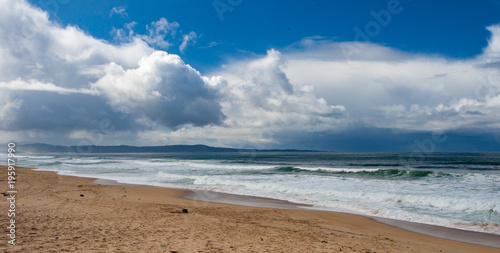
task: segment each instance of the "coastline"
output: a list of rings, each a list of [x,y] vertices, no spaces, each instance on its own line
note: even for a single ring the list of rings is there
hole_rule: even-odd
[[[95,250],[105,252],[145,249],[175,252],[229,252],[257,252],[269,250],[280,252],[301,251],[312,252],[421,252],[500,252],[497,248],[443,239],[401,229],[375,221],[371,218],[352,214],[296,208],[287,208],[291,203],[261,198],[254,198],[252,204],[265,202],[272,206],[260,207],[200,201],[208,194],[211,198],[214,193],[200,192],[189,200],[189,190],[142,186],[93,184],[94,179],[58,175],[54,172],[37,171],[30,168],[17,168],[19,208],[17,246],[6,245],[6,235],[0,245],[0,250],[7,252],[48,251],[90,251]],[[233,195],[233,199],[248,204],[249,197]],[[0,222],[7,224],[7,215],[1,215]],[[2,193],[6,191],[7,183],[3,182],[0,187]],[[0,208],[7,210],[7,201],[2,201]],[[0,172],[6,175],[6,167],[2,166]],[[181,209],[187,209],[190,213],[183,213]],[[276,203],[286,209],[274,206]],[[221,198],[227,200],[227,194]]]
[[[500,248],[500,235],[489,233],[459,229],[435,225],[405,221],[354,213],[347,210],[343,211],[339,210],[332,210],[325,208],[317,208],[311,205],[296,203],[284,200],[260,197],[201,190],[184,189],[186,192],[182,198],[197,201],[204,201],[208,202],[241,206],[269,208],[286,209],[292,209],[311,210],[344,213],[367,217],[384,224],[425,235],[456,241],[480,245],[484,246]],[[155,186],[141,185],[123,184],[113,180],[96,179],[92,182],[98,184],[140,186],[153,187]]]
[[[284,209],[295,209],[317,211],[322,211],[342,213],[366,217],[372,219],[377,222],[420,234],[456,241],[480,245],[484,246],[500,248],[500,235],[488,233],[452,228],[441,226],[405,221],[354,213],[347,210],[345,212],[337,210],[330,210],[326,208],[319,208],[309,205],[291,202],[283,200],[250,196],[199,190],[186,190],[187,192],[183,198],[200,201],[205,201],[209,202],[243,206]]]

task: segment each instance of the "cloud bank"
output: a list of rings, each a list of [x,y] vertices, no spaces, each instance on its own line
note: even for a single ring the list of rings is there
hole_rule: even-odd
[[[287,74],[294,83],[314,83],[316,89],[327,101],[342,104],[347,108],[347,112],[352,115],[359,115],[358,119],[368,125],[373,127],[431,131],[438,130],[448,130],[462,127],[495,130],[499,125],[498,102],[500,98],[500,82],[499,69],[493,66],[498,63],[498,49],[494,43],[500,35],[498,26],[492,26],[488,28],[492,33],[489,45],[480,56],[473,59],[461,60],[447,59],[437,56],[412,55],[389,48],[367,43],[359,53],[351,56],[351,60],[344,59],[341,47],[345,43],[318,41],[304,42],[286,55],[289,60],[289,66]]]

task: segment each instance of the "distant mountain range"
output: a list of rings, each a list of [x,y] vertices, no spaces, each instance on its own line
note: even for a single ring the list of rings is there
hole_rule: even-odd
[[[177,145],[155,146],[129,146],[125,145],[113,146],[97,146],[93,145],[81,146],[66,146],[54,145],[37,143],[35,144],[23,144],[17,145],[17,151],[32,153],[204,153],[227,152],[318,152],[318,151],[311,150],[281,149],[251,150],[253,149],[238,149],[228,148],[212,147],[204,145]]]

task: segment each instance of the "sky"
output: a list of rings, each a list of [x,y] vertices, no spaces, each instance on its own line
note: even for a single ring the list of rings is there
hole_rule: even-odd
[[[368,152],[415,152],[421,155],[439,151],[479,152],[500,150],[500,0],[466,1],[395,0],[311,1],[212,0],[208,1],[176,0],[148,1],[0,0],[0,142],[45,143],[61,145],[132,145],[143,146],[185,144],[204,144],[212,146],[255,149],[303,149]]]

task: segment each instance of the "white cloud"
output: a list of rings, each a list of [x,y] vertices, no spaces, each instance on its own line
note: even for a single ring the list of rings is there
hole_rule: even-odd
[[[128,13],[126,11],[126,7],[124,6],[119,6],[117,7],[113,7],[110,12],[110,17],[114,15],[114,14],[118,14],[119,15],[123,18],[124,17],[128,17]]]
[[[185,124],[191,124],[197,126],[201,126],[209,124],[218,124],[224,118],[219,104],[216,100],[216,91],[206,85],[200,73],[183,62],[179,56],[168,54],[162,51],[157,51],[152,54],[144,57],[140,60],[137,68],[126,70],[114,63],[110,63],[106,69],[106,75],[91,86],[95,89],[101,91],[107,98],[110,104],[117,109],[127,107],[129,113],[138,115],[141,120],[145,117],[151,121],[155,121],[172,128]]]
[[[51,83],[45,83],[34,80],[24,81],[20,79],[16,79],[9,82],[0,82],[0,90],[4,90],[4,89],[8,90],[27,91],[44,91],[60,93],[60,94],[77,93],[96,95],[96,92],[89,89],[82,88],[78,89],[67,88],[63,87],[57,86]]]
[[[176,22],[169,22],[166,18],[161,18],[157,21],[154,21],[150,24],[146,25],[147,34],[139,34],[135,33],[134,28],[138,23],[134,21],[124,24],[123,28],[118,28],[114,27],[110,33],[113,37],[113,40],[118,43],[130,43],[136,40],[141,40],[146,42],[152,47],[166,50],[177,44],[179,46],[179,50],[182,54],[187,49],[188,45],[195,45],[198,35],[193,31],[187,34],[183,34],[181,39],[176,38],[180,25]],[[179,45],[178,41],[182,41]]]
[[[213,41],[215,42],[211,42],[204,46],[200,46],[199,48],[210,48],[218,46],[222,44],[221,42],[217,42]]]
[[[245,148],[260,148],[279,144],[296,135],[335,133],[358,126],[415,131],[453,130],[460,128],[495,131],[500,128],[500,25],[487,27],[493,33],[483,54],[471,59],[459,60],[405,53],[391,48],[369,43],[335,42],[319,37],[311,37],[282,50],[269,50],[266,55],[229,63],[216,71],[214,76],[204,76],[186,63],[179,56],[156,50],[152,47],[166,49],[178,42],[181,53],[196,42],[197,35],[193,32],[179,36],[179,24],[163,18],[148,25],[146,35],[137,34],[132,30],[137,23],[131,22],[113,32],[117,46],[92,37],[74,26],[61,27],[50,21],[47,14],[21,0],[5,0],[0,2],[0,35],[0,74],[0,131],[3,136],[15,136],[26,140],[55,142],[54,138],[69,138],[67,144],[79,139],[91,140],[91,144],[117,144],[158,145],[167,143],[190,144],[204,143],[219,146],[229,146]],[[345,48],[357,48],[348,54],[347,59]],[[103,130],[103,125],[113,126]]]
[[[195,44],[196,42],[197,36],[195,32],[192,31],[188,34],[183,35],[183,39],[182,43],[179,47],[180,52],[183,53],[186,49],[189,43],[190,44]]]
[[[217,124],[223,117],[215,92],[203,82],[203,78],[197,71],[187,65],[177,56],[155,51],[148,43],[163,45],[164,34],[174,34],[178,24],[161,19],[149,27],[151,37],[137,36],[130,32],[127,36],[131,38],[125,43],[114,45],[102,40],[96,39],[73,26],[62,27],[50,21],[47,14],[23,1],[8,0],[0,2],[0,33],[9,36],[0,36],[0,122],[0,131],[9,132],[9,136],[29,136],[40,139],[34,140],[25,137],[25,141],[42,141],[57,142],[54,138],[84,138],[98,140],[103,138],[94,138],[96,132],[107,135],[109,142],[118,141],[125,137],[132,140],[136,132],[145,129],[159,128],[163,129],[174,128],[181,124],[191,124],[197,126],[208,124]],[[112,122],[112,132],[102,130],[102,122]],[[132,94],[133,91],[143,92],[142,101],[136,103],[139,93]],[[134,23],[130,23],[125,27],[132,31]],[[122,100],[118,100],[114,94],[120,94]],[[95,140],[92,144],[105,144]],[[141,78],[149,78],[147,84]],[[119,80],[128,85],[119,85]]]
[[[177,143],[187,140],[198,140],[204,136],[219,136],[214,144],[253,148],[263,148],[288,141],[284,139],[305,133],[340,133],[356,127],[390,129],[407,132],[437,131],[441,132],[469,129],[477,133],[498,131],[500,124],[500,75],[495,46],[495,42],[500,36],[499,26],[491,26],[492,36],[490,43],[483,54],[475,58],[464,60],[443,59],[437,56],[426,56],[405,53],[375,44],[366,43],[346,59],[341,46],[353,46],[348,42],[325,41],[320,38],[309,38],[284,50],[283,54],[271,49],[266,56],[250,61],[232,62],[216,73],[224,78],[208,81],[223,93],[222,110],[227,117],[224,127],[218,126],[185,129],[181,131],[160,134],[165,138]]]
[[[177,131],[157,135],[174,143],[186,143],[190,140],[215,139],[210,145],[229,146],[244,148],[262,148],[278,143],[276,136],[282,133],[328,131],[344,127],[346,117],[345,108],[341,105],[330,105],[323,99],[313,94],[313,87],[306,85],[297,85],[289,81],[283,70],[286,69],[286,63],[281,54],[275,50],[269,50],[265,56],[254,60],[235,63],[220,71],[219,76],[210,78],[205,77],[205,82],[219,91],[221,98],[222,111],[227,117],[222,125],[216,125],[199,128],[181,129]],[[144,133],[142,138],[150,138],[148,134]]]
[[[497,65],[496,42],[500,36],[499,26],[491,26],[487,29],[493,32],[490,44],[481,55],[476,58],[465,60],[446,59],[435,56],[424,56],[405,53],[386,47],[367,43],[357,52],[345,57],[341,46],[354,47],[356,42],[334,42],[309,38],[287,49],[284,57],[288,59],[288,67],[285,72],[292,82],[298,84],[312,84],[315,88],[315,94],[325,98],[329,104],[343,104],[351,117],[350,122],[363,122],[366,126],[382,128],[393,128],[418,131],[451,130],[462,127],[492,127],[498,125],[500,119],[495,110],[500,111],[497,107],[492,108],[492,102],[500,93],[500,73]]]
[[[500,25],[492,25],[487,27],[487,28],[492,34],[491,38],[489,39],[487,48],[484,51],[484,57],[487,61],[491,62],[500,60]]]
[[[136,39],[135,33],[133,29],[136,24],[137,26],[137,22],[133,21],[132,22],[126,23],[123,28],[116,29],[114,26],[111,32],[111,35],[113,35],[113,39],[115,42],[122,43],[128,43],[132,42],[135,37]]]
[[[168,40],[168,36],[174,38],[176,34],[179,24],[176,22],[168,22],[166,18],[161,18],[157,21],[155,21],[145,27],[148,31],[148,35],[142,35],[141,38],[145,41],[149,43],[150,45],[158,47],[162,49],[167,49],[173,44]]]

